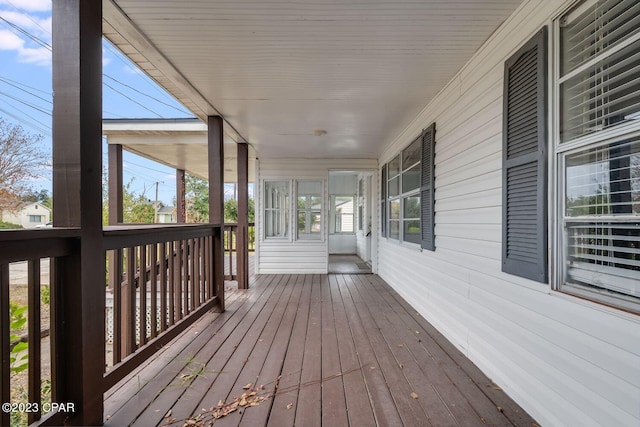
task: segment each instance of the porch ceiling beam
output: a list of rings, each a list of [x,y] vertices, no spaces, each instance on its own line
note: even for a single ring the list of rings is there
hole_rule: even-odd
[[[96,332],[104,330],[105,280],[105,259],[102,247],[102,92],[102,9],[100,1],[68,0],[55,0],[53,4],[53,89],[55,94],[53,109],[53,170],[54,226],[80,228],[80,252],[56,261],[56,274],[59,279],[55,285],[56,313],[63,318],[55,322],[56,329],[52,359],[56,374],[53,379],[54,395],[58,402],[75,402],[76,412],[67,422],[72,425],[101,425],[103,414],[102,378],[105,364],[104,335]]]

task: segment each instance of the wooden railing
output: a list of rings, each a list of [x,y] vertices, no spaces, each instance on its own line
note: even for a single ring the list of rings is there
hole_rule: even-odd
[[[51,366],[50,374],[51,402],[81,402],[109,389],[224,298],[222,246],[222,227],[213,225],[175,225],[171,226],[117,226],[104,228],[102,240],[106,263],[104,283],[84,283],[79,269],[87,261],[82,259],[82,237],[79,229],[12,230],[0,232],[0,352],[2,360],[0,372],[0,403],[9,402],[16,404],[16,411],[28,414],[28,424],[61,425],[76,414],[72,411],[47,413],[52,407],[43,406],[41,346],[41,259],[50,259],[50,300],[49,331]],[[10,293],[13,289],[10,277],[10,264],[27,261],[28,281],[28,330],[25,336],[28,346],[28,398],[12,394],[11,356],[16,343],[11,340]],[[101,362],[85,364],[86,343],[77,331],[81,324],[89,325],[92,344],[103,343],[108,368],[103,370]],[[95,306],[81,307],[79,294],[97,295],[92,301],[107,301],[104,318]],[[0,426],[10,425],[10,411],[0,411]],[[85,370],[88,364],[99,368]]]
[[[64,271],[72,267],[80,250],[78,230],[66,229],[54,230],[13,230],[0,232],[0,314],[3,318],[0,322],[0,349],[2,361],[0,377],[0,399],[2,403],[10,402],[16,406],[0,412],[0,425],[9,426],[11,417],[9,412],[27,414],[29,424],[40,420],[44,414],[42,402],[41,329],[41,259],[50,257],[50,320],[51,392],[51,401],[58,402],[65,400],[65,391],[61,389],[62,378],[68,375],[69,366],[64,364],[62,346],[67,345],[63,340],[62,314],[60,309],[65,279]],[[27,400],[17,401],[12,398],[11,363],[12,349],[17,343],[11,342],[10,301],[10,264],[27,261],[28,309],[27,346],[28,356],[28,393]],[[53,424],[64,422],[64,417],[59,413],[52,413],[50,417]]]
[[[216,272],[221,266],[215,266],[216,242],[220,241],[220,227],[207,225],[185,225],[168,227],[144,226],[135,229],[120,226],[106,227],[104,245],[108,253],[108,288],[112,303],[107,315],[107,351],[111,345],[111,358],[112,366],[105,375],[105,390],[111,387],[215,305],[217,301]]]
[[[225,264],[224,268],[225,274],[225,280],[237,280],[237,243],[236,245],[238,223],[224,223],[224,236],[223,240],[225,259]],[[255,251],[255,223],[249,223],[248,232],[248,251],[251,252]]]

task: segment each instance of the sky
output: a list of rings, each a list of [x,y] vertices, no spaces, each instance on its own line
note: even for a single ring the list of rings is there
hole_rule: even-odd
[[[51,0],[0,0],[0,117],[9,122],[23,127],[27,133],[43,135],[42,143],[44,151],[51,152],[52,71],[51,58]],[[194,117],[191,113],[141,71],[107,42],[103,40],[103,118],[173,118]],[[124,183],[131,183],[130,188],[138,194],[143,193],[150,199],[155,199],[155,183],[158,182],[159,198],[165,205],[172,205],[175,195],[175,170],[125,151],[123,165]],[[33,181],[31,185],[34,190],[46,189],[51,192],[52,185],[50,168],[48,168],[43,179]],[[103,138],[103,165],[107,166],[106,145]]]

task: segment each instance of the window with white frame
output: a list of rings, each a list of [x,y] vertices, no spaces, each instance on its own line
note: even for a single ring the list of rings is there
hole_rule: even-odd
[[[555,135],[555,152],[557,157],[559,194],[558,206],[562,243],[558,249],[560,266],[559,289],[637,311],[640,300],[640,3],[636,0],[586,1],[578,3],[555,22],[557,50],[555,87],[558,123]]]
[[[422,142],[420,136],[386,165],[388,214],[388,237],[398,241],[421,244],[421,200],[420,196],[421,174],[421,153]]]
[[[322,238],[322,210],[323,186],[321,181],[297,181],[297,240],[318,240]]]
[[[331,201],[332,205],[331,210],[331,215],[333,219],[331,222],[332,226],[329,232],[336,234],[353,234],[355,230],[354,225],[354,215],[355,197],[352,195],[331,195]]]
[[[289,238],[289,233],[290,192],[290,181],[264,181],[264,236],[266,239],[273,238]]]

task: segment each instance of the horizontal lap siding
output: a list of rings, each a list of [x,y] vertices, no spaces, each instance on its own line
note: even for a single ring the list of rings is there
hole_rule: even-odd
[[[377,161],[372,159],[276,159],[262,158],[258,163],[258,175],[260,184],[265,180],[318,180],[324,183],[323,221],[324,233],[324,241],[279,241],[275,240],[261,241],[257,251],[256,269],[259,274],[282,274],[286,273],[307,274],[326,273],[328,261],[328,235],[327,231],[328,223],[328,175],[330,170],[375,170],[379,167]],[[262,235],[262,212],[259,206],[261,198],[257,197],[258,204],[256,208],[256,235],[258,239]],[[258,187],[256,191],[261,191],[262,187]],[[293,219],[296,212],[291,212]],[[294,236],[296,230],[292,229]]]
[[[380,161],[383,165],[415,138],[431,122],[436,122],[436,252],[423,251],[381,239],[379,243],[379,274],[520,404],[544,425],[640,425],[640,321],[638,317],[550,291],[548,286],[501,272],[502,224],[501,152],[502,136],[502,83],[505,60],[555,15],[564,2],[558,1],[529,1],[524,3],[487,42],[412,124],[388,146]]]

